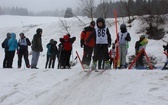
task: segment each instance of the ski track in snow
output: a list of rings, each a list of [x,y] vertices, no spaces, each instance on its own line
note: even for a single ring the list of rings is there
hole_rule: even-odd
[[[2,37],[0,37],[1,43],[6,37],[6,32],[12,32],[16,33],[17,40],[19,37],[19,33],[24,32],[25,34],[31,41],[36,30],[39,27],[43,29],[43,33],[42,38],[44,51],[40,55],[38,66],[41,69],[35,70],[25,68],[24,59],[23,64],[21,69],[17,69],[17,55],[15,56],[13,64],[14,69],[0,69],[0,105],[168,105],[168,71],[154,70],[153,71],[147,70],[107,70],[103,72],[96,72],[92,71],[91,73],[83,72],[79,62],[76,66],[69,70],[48,69],[44,69],[46,58],[46,45],[51,38],[56,39],[59,45],[59,38],[67,33],[61,25],[60,22],[60,18],[55,17],[53,18],[45,17],[31,18],[31,20],[27,17],[23,18],[19,16],[2,16],[0,20],[2,24],[3,21],[10,22],[0,26]],[[80,22],[74,18],[67,19],[61,18],[62,20],[66,20],[71,36],[76,36],[77,39],[73,46],[74,50],[72,55],[75,55],[75,49],[82,57],[82,51],[83,51],[80,47],[80,42],[79,37],[81,32],[85,26]],[[165,56],[166,55],[162,54],[163,50],[162,45],[166,44],[161,41],[157,41],[149,40],[146,51],[150,55],[157,56],[158,66],[161,67],[163,66],[165,60]],[[128,56],[134,54],[134,46],[135,42],[139,39],[140,34],[135,34],[139,28],[139,20],[137,19],[132,23],[132,27],[127,29],[132,37],[128,51]],[[113,24],[109,28],[113,42],[114,42],[115,38],[115,25]],[[90,18],[84,18],[80,17],[85,24],[90,22]],[[1,47],[1,56],[4,56],[4,51]],[[108,19],[109,23],[113,23],[113,19]],[[117,19],[121,23],[124,19]],[[1,65],[4,59],[0,59],[0,63]],[[21,27],[21,23],[23,20],[24,26]],[[29,60],[31,60],[31,56],[30,54]],[[30,46],[29,49],[30,52]]]

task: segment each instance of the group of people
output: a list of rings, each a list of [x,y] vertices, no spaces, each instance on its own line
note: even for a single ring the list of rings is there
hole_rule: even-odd
[[[100,69],[110,69],[113,63],[113,67],[118,66],[115,68],[122,69],[127,68],[126,57],[128,50],[130,40],[131,42],[131,37],[127,29],[125,24],[121,24],[120,27],[120,32],[118,33],[114,43],[112,43],[111,43],[112,41],[110,33],[108,28],[105,23],[105,21],[103,18],[99,18],[95,21],[97,22],[91,21],[89,26],[85,27],[81,33],[80,40],[81,46],[83,49],[83,53],[82,62],[84,69],[89,69],[91,64],[91,69],[95,70]],[[145,52],[141,50],[145,50],[147,43],[148,45],[148,40],[146,37],[146,35],[141,35],[139,39],[135,44],[135,53],[136,57],[139,53],[139,56],[136,62],[135,68],[139,68],[144,67],[144,60],[143,62],[144,54]],[[116,57],[116,47],[118,47],[119,59],[119,65],[118,62],[116,63],[117,58]],[[167,51],[166,53],[168,57],[168,50],[167,46],[163,46],[165,51]],[[165,63],[163,69],[165,69],[168,63]],[[111,44],[112,44],[112,48],[111,45]],[[92,56],[93,54],[93,58]]]
[[[16,35],[15,33],[7,33],[7,37],[6,38],[2,43],[2,48],[4,48],[5,56],[3,62],[3,68],[14,68],[12,67],[13,63],[13,60],[16,52],[18,55],[18,68],[21,68],[22,64],[22,57],[24,57],[26,67],[29,68],[31,67],[33,69],[39,69],[35,66],[37,66],[37,64],[40,52],[44,51],[43,50],[41,40],[42,29],[38,28],[36,31],[36,33],[33,38],[32,42],[30,42],[30,40],[23,34],[25,33],[21,33],[19,34],[20,38],[17,42]],[[29,55],[28,46],[31,46],[32,44],[32,57],[31,66],[28,58]]]
[[[29,39],[25,37],[24,33],[19,33],[20,39],[17,41],[15,33],[7,33],[7,37],[6,38],[2,43],[2,48],[4,48],[5,56],[3,63],[3,68],[14,68],[12,67],[13,63],[13,60],[16,52],[18,55],[18,68],[21,68],[22,64],[22,57],[24,57],[25,63],[25,64],[27,68],[38,69],[38,67],[37,66],[40,54],[43,50],[42,41],[42,34],[43,30],[40,28],[39,27],[36,31],[36,33],[33,37],[31,43]],[[52,38],[46,46],[47,49],[46,60],[45,68],[54,68],[55,66],[55,61],[57,57],[58,59],[58,69],[70,69],[70,58],[72,50],[72,45],[76,39],[76,37],[70,37],[70,34],[66,34],[68,35],[64,35],[63,38],[60,38],[60,43],[57,49],[57,41],[56,41],[53,39]],[[31,64],[30,65],[29,60],[28,56],[29,56],[28,46],[31,46],[31,53],[30,53],[32,56]]]
[[[106,24],[104,19],[100,17],[101,18],[97,18],[96,23],[95,21],[91,21],[89,26],[85,27],[81,33],[80,38],[80,45],[83,49],[83,53],[82,62],[84,69],[90,69],[90,68],[96,71],[98,69],[110,69],[113,63],[113,67],[117,66],[117,68],[122,69],[127,68],[126,57],[129,44],[127,44],[131,41],[131,37],[127,29],[125,24],[121,24],[120,27],[120,32],[118,33],[114,43],[112,43],[111,35],[109,30]],[[28,68],[37,69],[38,60],[41,52],[43,51],[42,40],[41,36],[43,31],[40,27],[36,30],[36,34],[33,37],[32,42],[27,38],[25,37],[24,33],[20,33],[20,39],[17,41],[15,33],[7,33],[7,38],[3,41],[2,45],[2,49],[3,47],[5,52],[5,57],[3,63],[3,68],[12,68],[13,59],[15,55],[16,50],[17,51],[18,57],[18,68],[21,68],[22,64],[22,57],[24,57],[26,67]],[[71,68],[70,61],[70,57],[72,53],[73,45],[76,39],[76,37],[72,37],[72,39],[70,34],[66,34],[61,38],[59,39],[60,43],[57,49],[57,41],[53,39],[50,39],[49,43],[46,45],[47,51],[46,61],[45,68],[54,68],[56,59],[58,59],[58,69],[69,69]],[[143,59],[144,53],[139,53],[142,51],[140,50],[145,49],[145,48],[148,42],[147,37],[146,39],[145,35],[141,35],[139,40],[136,42],[135,47],[135,51],[136,55],[141,54],[136,62],[136,68],[141,67],[139,66],[144,66]],[[31,46],[32,52],[31,51],[32,56],[31,65],[29,62],[28,55],[29,57],[28,46]],[[119,61],[120,61],[119,65],[115,65],[117,60],[116,55],[116,47],[118,47]],[[167,46],[163,46],[165,51],[167,55],[168,51],[168,44]],[[166,67],[167,63],[166,63],[164,68]]]
[[[82,62],[85,69],[86,67],[86,69],[90,67],[90,65],[92,57],[92,52],[93,54],[93,59],[91,67],[91,69],[96,70],[97,68],[100,69],[109,69],[113,62],[115,58],[115,48],[117,44],[113,43],[113,45],[112,42],[111,35],[108,28],[105,23],[105,21],[103,18],[99,18],[96,20],[96,24],[94,21],[91,21],[89,26],[84,28],[84,29],[81,34],[81,46],[83,49],[83,55]],[[127,25],[123,24],[120,26],[121,32],[118,33],[117,37],[118,37],[115,42],[117,42],[118,41],[120,52],[119,51],[120,61],[121,61],[119,67],[117,68],[126,68],[126,61],[127,45],[130,40],[131,42],[131,38],[129,32],[127,32],[126,26]],[[109,48],[111,47],[111,43],[112,45],[112,47],[109,52]],[[98,68],[97,66],[98,64]]]

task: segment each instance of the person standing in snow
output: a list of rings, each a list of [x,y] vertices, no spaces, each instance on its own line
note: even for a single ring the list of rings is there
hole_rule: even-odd
[[[165,64],[163,68],[161,69],[163,70],[167,70],[168,69],[167,64],[168,66],[168,42],[167,45],[163,45],[164,51],[164,52],[167,56],[167,59]]]
[[[42,37],[41,39],[42,33],[42,29],[40,28],[39,27],[36,31],[36,33],[33,37],[32,44],[31,49],[32,47],[32,53],[31,68],[34,69],[38,69],[37,66],[38,60],[40,55],[40,51],[41,53],[43,51],[42,42]]]
[[[47,49],[47,58],[45,68],[48,68],[46,67],[51,68],[51,65],[53,69],[55,65],[55,63],[56,57],[58,52],[56,44],[57,44],[57,41],[54,41],[54,39],[51,39],[49,43],[48,43],[46,47],[47,47],[48,51]],[[48,63],[49,61],[49,65]]]
[[[7,62],[9,59],[9,54],[8,47],[9,49],[8,44],[8,40],[10,39],[11,35],[11,33],[7,33],[7,37],[5,39],[2,44],[2,48],[4,48],[5,54],[5,56],[3,62],[3,68],[7,68]]]
[[[163,45],[164,51],[168,53],[168,42],[167,45]]]
[[[115,47],[115,42],[114,44],[113,42],[112,47],[109,52],[110,62],[110,68],[113,63],[113,68],[114,66],[114,62],[116,54]]]
[[[139,41],[136,42],[135,47],[136,55],[138,55],[142,49],[145,49],[147,44],[148,44],[148,41],[146,37],[144,36],[146,35],[141,35]],[[144,53],[143,51],[137,60],[136,63],[136,68],[143,67],[144,67],[143,59],[144,55]]]
[[[18,41],[18,68],[21,68],[22,60],[22,56],[24,56],[25,63],[27,68],[30,68],[30,65],[28,57],[28,46],[32,45],[31,44],[30,40],[29,39],[25,37],[24,33],[20,33],[20,39]]]
[[[86,41],[87,44],[93,37],[95,40],[96,44],[94,49],[94,53],[93,60],[91,68],[96,71],[97,63],[98,60],[101,59],[100,56],[103,55],[103,60],[105,63],[105,69],[108,69],[110,65],[109,60],[108,51],[108,47],[112,46],[111,45],[111,35],[108,28],[105,23],[105,20],[103,18],[99,17],[96,21],[96,24],[97,26],[93,32],[88,38]],[[101,54],[100,52],[101,50]]]
[[[8,48],[9,46],[8,50],[8,52],[9,50],[8,55],[9,53],[7,63],[7,68],[14,68],[12,67],[13,63],[13,61],[15,54],[16,49],[17,51],[18,44],[16,38],[16,34],[15,33],[11,33],[11,37],[8,41]]]
[[[61,69],[70,69],[70,58],[72,50],[72,46],[76,39],[76,37],[74,37],[70,38],[70,34],[67,34],[66,36],[65,34],[63,38],[60,38],[60,40],[61,44],[59,46],[63,47],[58,49],[61,49],[61,51],[59,51],[59,57],[60,55],[59,61],[59,65]]]
[[[95,24],[95,22],[93,21],[91,21],[89,26],[84,28],[84,29],[81,33],[80,39],[81,38],[80,42],[81,46],[83,49],[83,55],[82,62],[85,69],[88,69],[90,65],[92,54],[93,53],[93,49],[95,46],[95,42],[94,38],[90,39],[91,40],[87,43],[84,42],[87,40],[87,39],[91,34],[94,30]]]
[[[128,48],[127,45],[129,41],[130,43],[131,39],[129,32],[127,32],[126,25],[125,24],[121,24],[120,26],[120,30],[121,30],[117,35],[118,39],[117,37],[119,44],[119,53],[120,63],[119,68],[121,69],[126,68],[126,57]]]

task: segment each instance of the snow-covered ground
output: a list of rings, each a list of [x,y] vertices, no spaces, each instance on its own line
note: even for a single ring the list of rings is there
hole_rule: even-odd
[[[67,19],[55,17],[33,17],[11,16],[3,15],[5,16],[0,16],[0,43],[6,38],[6,32],[13,32],[17,34],[17,39],[19,39],[19,33],[24,32],[26,36],[31,40],[36,31],[39,27],[43,29],[43,33],[42,38],[44,51],[41,53],[38,64],[39,70],[29,69],[25,68],[24,61],[22,64],[22,68],[17,70],[17,53],[15,56],[13,64],[13,69],[3,69],[0,65],[0,105],[168,105],[168,71],[163,71],[159,69],[151,70],[138,70],[134,69],[128,70],[129,69],[119,70],[107,70],[104,72],[96,72],[92,71],[91,73],[83,72],[81,67],[79,63],[71,69],[60,70],[56,68],[54,69],[45,69],[46,53],[46,45],[49,41],[52,38],[58,41],[58,39],[67,33],[60,22],[63,21],[68,27],[69,32],[72,36],[76,36],[77,39],[73,46],[73,53],[71,59],[72,61],[75,56],[75,51],[79,52],[80,56],[82,56],[82,50],[80,47],[80,34],[83,28],[89,24],[90,19],[83,17],[79,17],[82,21],[82,22],[75,18],[71,18]],[[163,54],[163,50],[162,45],[166,45],[163,41],[159,40],[160,41],[149,40],[149,44],[147,46],[146,51],[149,56],[153,56],[157,58],[157,67],[162,67],[166,59],[165,55]],[[140,27],[144,27],[144,25],[140,23],[139,18],[132,22],[132,27],[128,29],[133,40],[129,43],[128,56],[135,54],[134,49],[135,43],[143,33],[139,34],[135,33],[139,31]],[[114,19],[107,19],[107,26],[109,27],[112,38],[114,43],[115,37],[115,30]],[[4,50],[0,47],[0,57],[1,55],[0,63],[1,65],[4,57]],[[168,35],[163,39],[168,40]],[[119,19],[119,23],[122,23],[122,19]],[[168,30],[168,26],[164,26],[166,30]],[[31,55],[29,59],[31,62]],[[31,50],[29,47],[29,51]]]

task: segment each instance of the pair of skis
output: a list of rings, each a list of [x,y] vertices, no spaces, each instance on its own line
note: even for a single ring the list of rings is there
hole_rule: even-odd
[[[107,69],[97,70],[98,69],[94,70],[92,68],[90,69],[85,69],[83,65],[82,61],[77,51],[76,52],[77,58],[78,58],[84,72],[88,72],[89,73],[93,71],[97,72],[101,71],[99,72],[103,72]]]

